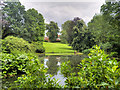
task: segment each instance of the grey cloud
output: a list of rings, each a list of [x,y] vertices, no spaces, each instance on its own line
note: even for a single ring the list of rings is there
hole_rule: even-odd
[[[62,24],[67,20],[71,20],[75,17],[79,17],[82,18],[87,24],[90,20],[95,14],[95,13],[99,13],[100,7],[102,5],[101,3],[93,2],[73,2],[75,3],[69,2],[45,2],[46,3],[40,2],[30,2],[26,3],[22,3],[24,6],[25,4],[26,9],[33,8],[34,8],[40,12],[44,17],[46,20],[46,22],[53,21],[57,22],[60,28],[61,24]]]

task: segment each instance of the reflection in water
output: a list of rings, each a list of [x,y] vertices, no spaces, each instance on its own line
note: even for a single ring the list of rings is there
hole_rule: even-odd
[[[57,65],[58,61],[57,61],[55,56],[49,56],[48,61],[47,60],[46,64],[48,68],[48,74],[56,75],[58,70],[58,67],[60,66]]]
[[[86,56],[81,55],[83,56],[75,55],[73,56],[46,56],[44,59],[44,64],[47,69],[48,67],[48,71],[47,74],[51,74],[54,76],[51,78],[59,79],[59,83],[60,85],[64,85],[65,83],[64,82],[66,79],[63,74],[61,74],[60,70],[58,68],[60,67],[61,63],[66,61],[70,60],[72,68],[73,67],[77,67],[81,60],[85,58]],[[74,72],[77,72],[79,70],[76,68],[74,68]]]
[[[48,60],[46,57],[44,60],[44,65],[47,69],[48,67],[46,64],[46,63]]]

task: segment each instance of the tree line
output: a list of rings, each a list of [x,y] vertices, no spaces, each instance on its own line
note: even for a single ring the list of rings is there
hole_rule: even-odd
[[[85,23],[82,18],[77,17],[72,20],[67,20],[69,21],[64,22],[64,24],[62,24],[62,29],[61,34],[62,32],[61,38],[61,42],[63,43],[67,43],[73,47],[73,49],[77,50],[81,52],[82,51],[88,50],[89,51],[88,49],[95,45],[98,45],[102,47],[100,48],[108,52],[117,52],[115,53],[120,54],[120,48],[119,50],[120,44],[120,1],[115,1],[117,2],[107,2],[101,6],[101,10],[100,8],[101,13],[99,14],[95,14],[93,18],[88,24],[89,25],[85,25]]]
[[[83,19],[78,17],[76,17],[72,20],[69,20],[65,22],[62,25],[61,37],[61,42],[63,43],[67,43],[73,47],[73,49],[77,50],[78,51],[83,52],[86,50],[87,50],[95,45],[97,45],[102,46],[100,47],[108,52],[118,52],[116,53],[120,54],[120,48],[119,50],[120,44],[120,1],[115,1],[117,2],[107,2],[101,6],[101,13],[99,14],[95,14],[92,20],[86,25]],[[53,42],[55,42],[58,37],[59,30],[60,30],[56,22],[52,21],[51,20],[49,24],[45,24],[43,15],[39,13],[38,12],[38,11],[33,8],[26,11],[25,12],[25,7],[19,2],[5,2],[5,6],[3,8],[3,21],[6,23],[3,23],[2,28],[2,39],[10,35],[17,37],[23,38],[25,40],[31,43],[32,42],[43,42],[44,40],[45,30],[47,30],[47,36],[48,36],[50,41]]]
[[[42,14],[38,13],[38,11],[33,8],[26,11],[25,12],[25,7],[23,5],[22,6],[20,2],[7,2],[3,3],[5,4],[2,10],[3,12],[3,19],[5,22],[4,24],[3,22],[2,29],[2,39],[3,39],[8,36],[11,35],[17,37],[23,38],[23,39],[28,41],[30,42],[35,41],[33,42],[39,41],[43,41],[44,38],[45,28],[44,18],[43,18]]]

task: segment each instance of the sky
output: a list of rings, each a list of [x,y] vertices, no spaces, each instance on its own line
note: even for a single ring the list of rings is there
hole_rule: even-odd
[[[73,17],[78,17],[82,18],[85,22],[86,24],[92,19],[95,14],[96,12],[96,14],[100,13],[100,9],[101,5],[102,5],[106,2],[103,0],[20,0],[20,2],[21,2],[23,6],[24,5],[26,10],[30,9],[31,8],[35,8],[38,12],[42,14],[44,18],[46,23],[49,23],[51,21],[57,22],[59,27],[61,28],[61,26],[65,21],[69,20],[73,20],[75,18]]]

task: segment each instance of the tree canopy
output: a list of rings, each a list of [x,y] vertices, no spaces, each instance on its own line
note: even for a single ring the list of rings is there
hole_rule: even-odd
[[[44,37],[45,30],[45,26],[43,16],[39,13],[38,12],[38,11],[32,8],[32,9],[27,10],[25,13],[24,17],[25,21],[24,20],[25,24],[25,27],[27,31],[27,32],[24,33],[25,36],[24,37],[26,40],[31,41],[43,41]]]
[[[59,29],[58,25],[56,25],[58,24],[53,21],[50,21],[50,23],[46,25],[46,29],[48,30],[47,35],[48,36],[50,41],[53,42],[55,42],[58,37]]]
[[[85,50],[83,49],[87,49],[91,47],[92,47],[93,43],[93,40],[91,39],[92,37],[91,33],[88,31],[87,26],[86,26],[84,21],[80,18],[79,17],[75,17],[73,20],[69,20],[65,22],[62,26],[62,37],[61,35],[63,41],[64,39],[64,42],[68,42],[73,48],[74,49],[80,51]]]
[[[23,5],[22,6],[20,2],[5,2],[5,6],[3,8],[3,20],[7,22],[3,25],[2,33],[2,37],[3,39],[8,36],[11,35],[13,36],[20,37],[30,42],[35,41],[43,41],[44,37],[45,27],[44,20],[43,16],[39,13],[38,12],[38,11],[34,9],[30,9],[26,11],[25,10],[24,6]]]
[[[22,6],[20,2],[11,2],[13,3],[9,2],[6,2],[4,7],[3,8],[2,12],[3,10],[3,19],[6,23],[3,25],[2,32],[2,38],[4,38],[10,35],[21,37],[19,36],[22,34],[21,30],[25,30],[22,28],[24,28],[23,24],[24,26],[24,21],[23,17],[25,12],[25,9],[23,5]]]

